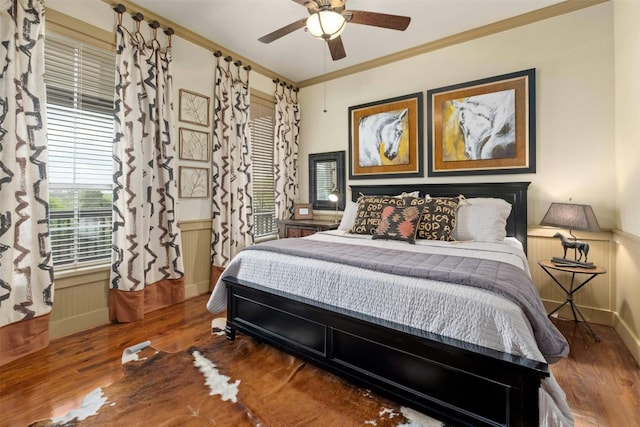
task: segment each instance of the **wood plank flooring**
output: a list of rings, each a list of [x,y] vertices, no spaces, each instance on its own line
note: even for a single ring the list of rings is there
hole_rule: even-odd
[[[177,305],[148,314],[145,320],[134,324],[117,324],[100,327],[71,336],[52,341],[48,348],[13,362],[0,368],[0,427],[25,426],[38,419],[61,416],[79,405],[85,395],[96,388],[108,385],[122,377],[121,354],[125,348],[149,339],[160,350],[174,352],[206,342],[209,338],[210,321],[215,317],[206,311],[205,306],[208,295],[202,295]],[[552,366],[552,370],[566,394],[578,426],[640,426],[640,368],[611,327],[592,325],[603,341],[595,344],[583,324],[553,319],[571,345],[571,353],[569,357]]]
[[[554,323],[570,343],[570,356],[550,366],[552,371],[566,395],[574,416],[576,426],[640,426],[640,368],[612,327],[592,324],[593,329],[600,338],[602,342],[596,343],[584,324],[568,320],[553,319]]]

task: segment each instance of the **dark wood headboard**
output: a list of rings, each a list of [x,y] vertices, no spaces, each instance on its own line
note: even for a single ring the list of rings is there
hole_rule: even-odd
[[[367,195],[396,195],[407,192],[419,191],[421,196],[428,195],[432,197],[454,197],[461,194],[468,198],[477,197],[491,197],[504,199],[512,205],[512,210],[507,222],[507,236],[515,237],[522,243],[525,254],[527,250],[527,192],[530,182],[506,182],[502,183],[465,183],[443,184],[404,184],[382,185],[350,185],[353,202],[357,201],[360,194]]]

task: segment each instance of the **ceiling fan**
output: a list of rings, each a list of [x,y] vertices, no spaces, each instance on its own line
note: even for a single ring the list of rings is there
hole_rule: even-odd
[[[347,56],[340,35],[347,23],[353,23],[403,31],[407,28],[411,20],[411,17],[356,10],[345,10],[346,0],[291,0],[307,8],[309,16],[293,22],[281,28],[258,39],[264,43],[270,43],[294,31],[304,27],[315,37],[326,40],[333,60],[338,60]]]

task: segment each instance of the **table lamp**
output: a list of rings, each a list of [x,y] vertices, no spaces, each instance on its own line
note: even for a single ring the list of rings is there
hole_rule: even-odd
[[[328,196],[329,201],[334,202],[336,211],[335,212],[335,217],[333,221],[335,223],[339,222],[338,217],[338,210],[339,194],[337,190],[334,185],[334,187]]]
[[[539,225],[568,229],[572,239],[569,239],[560,233],[556,233],[553,237],[560,238],[564,253],[563,258],[553,257],[551,261],[557,265],[573,267],[591,268],[595,267],[593,263],[587,260],[589,249],[589,243],[578,241],[572,230],[595,232],[601,231],[600,230],[596,217],[590,205],[563,203],[552,203]],[[574,260],[567,259],[567,249],[574,249]],[[582,259],[584,255],[584,262]]]

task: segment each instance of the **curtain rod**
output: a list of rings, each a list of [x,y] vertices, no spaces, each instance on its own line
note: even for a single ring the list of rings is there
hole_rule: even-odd
[[[118,3],[113,9],[115,11],[121,16],[128,10],[123,4]],[[141,12],[131,13],[132,19],[138,23],[144,20],[144,16]],[[153,30],[157,30],[161,25],[157,20],[153,20],[147,23]],[[172,27],[169,27],[163,31],[167,36],[171,37],[175,32]]]
[[[217,58],[221,57],[223,53],[219,50],[213,51],[213,55]],[[230,62],[233,60],[232,56],[228,55],[223,58],[226,62]],[[238,67],[242,66],[242,61],[237,59],[234,63],[234,65]],[[252,69],[251,65],[245,65],[243,68],[244,70],[249,71]]]
[[[293,92],[297,92],[301,89],[299,87],[295,86],[294,85],[278,78],[276,78],[272,80],[272,82],[283,87],[295,91]]]
[[[187,28],[135,3],[131,0],[99,0],[109,5],[112,8],[120,3],[129,8],[141,11],[147,16],[158,20],[164,26],[170,26],[175,30],[175,34],[184,40],[190,42],[211,52],[217,50],[221,50],[227,52],[237,58],[242,59],[243,63],[251,64],[253,70],[269,78],[283,77],[280,74],[250,59],[230,50],[211,40]]]

